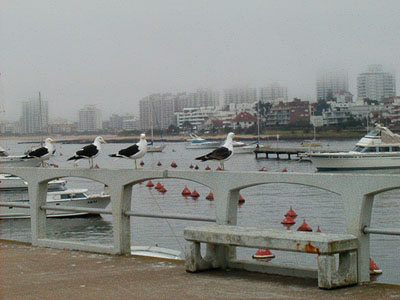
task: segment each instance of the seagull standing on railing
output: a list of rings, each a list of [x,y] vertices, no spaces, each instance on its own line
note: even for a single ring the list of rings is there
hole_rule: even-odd
[[[234,133],[230,132],[227,136],[225,143],[220,147],[205,155],[196,158],[196,160],[206,161],[209,160],[218,160],[220,163],[221,169],[224,170],[224,161],[228,160],[232,157],[233,153],[233,144]]]
[[[93,169],[93,159],[98,156],[101,150],[101,144],[105,144],[107,142],[100,136],[98,136],[94,141],[92,144],[85,146],[77,151],[73,157],[68,158],[68,162],[70,160],[74,160],[76,161],[80,159],[88,159],[89,161],[89,167]]]
[[[108,155],[111,157],[118,158],[134,159],[135,161],[135,169],[137,169],[137,159],[141,158],[147,153],[148,145],[146,139],[146,137],[144,133],[140,134],[140,138],[139,142],[127,148],[121,150],[117,153]]]
[[[42,166],[44,166],[44,160],[48,160],[55,152],[55,146],[52,144],[56,142],[50,138],[45,139],[45,145],[27,153],[22,159],[37,159],[41,161]]]

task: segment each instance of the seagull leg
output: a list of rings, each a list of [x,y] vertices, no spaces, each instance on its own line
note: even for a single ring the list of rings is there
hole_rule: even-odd
[[[135,168],[137,171],[137,160],[135,158]]]
[[[225,162],[221,161],[221,166],[222,170],[226,170],[224,168],[224,163]]]

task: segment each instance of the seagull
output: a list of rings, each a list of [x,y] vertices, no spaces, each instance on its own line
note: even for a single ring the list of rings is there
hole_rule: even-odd
[[[227,136],[225,143],[220,147],[205,155],[196,158],[196,160],[206,161],[209,160],[216,160],[220,161],[220,165],[223,170],[224,170],[224,161],[228,160],[232,157],[233,153],[233,147],[232,142],[234,137],[234,133],[230,132]]]
[[[88,159],[89,161],[89,167],[93,169],[93,159],[98,156],[98,155],[101,150],[101,144],[105,144],[106,142],[101,136],[97,136],[92,144],[85,146],[77,151],[76,151],[75,155],[67,159],[70,160],[74,160],[76,161],[80,159]]]
[[[139,142],[127,148],[121,150],[117,153],[108,155],[111,157],[119,158],[134,159],[135,161],[135,169],[137,169],[137,159],[142,158],[147,152],[147,144],[146,137],[144,133],[140,134],[140,138]]]
[[[42,167],[43,165],[44,167],[44,160],[48,160],[55,152],[56,151],[54,145],[52,144],[56,142],[50,138],[45,139],[45,145],[27,153],[22,159],[36,159],[41,160]]]

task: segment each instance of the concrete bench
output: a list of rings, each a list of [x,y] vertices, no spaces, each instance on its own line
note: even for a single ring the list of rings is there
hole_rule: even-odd
[[[305,277],[306,273],[302,272],[282,272],[279,266],[271,267],[270,262],[263,265],[271,270],[268,271],[242,267],[239,260],[235,260],[235,250],[231,246],[258,248],[264,248],[296,252],[313,253],[318,254],[318,284],[320,288],[328,289],[350,285],[357,284],[357,256],[358,242],[355,236],[347,234],[329,234],[321,233],[275,230],[247,227],[220,225],[204,225],[206,226],[184,228],[184,238],[188,241],[185,251],[185,267],[188,272],[195,272],[215,268],[239,268],[268,273]],[[203,259],[200,249],[200,243],[206,243],[207,247],[206,254]],[[339,253],[339,265],[337,269],[335,255]]]

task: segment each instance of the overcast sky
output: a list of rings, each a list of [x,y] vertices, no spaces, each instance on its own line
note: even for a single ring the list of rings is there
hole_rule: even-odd
[[[348,72],[351,92],[356,95],[356,76],[370,64],[382,64],[396,72],[398,90],[400,74],[400,1],[337,0],[295,1],[216,0],[204,1],[183,1],[153,0],[134,1],[66,0],[37,1],[0,0],[0,97],[6,111],[5,119],[14,120],[20,117],[21,101],[32,99],[41,91],[44,99],[49,101],[51,116],[77,119],[77,110],[85,104],[97,104],[106,119],[111,113],[139,113],[139,100],[152,93],[192,91],[202,87],[211,87],[220,90],[234,86],[260,87],[275,82],[288,86],[289,98],[298,97],[308,100],[315,100],[316,72],[322,68],[345,68]]]

